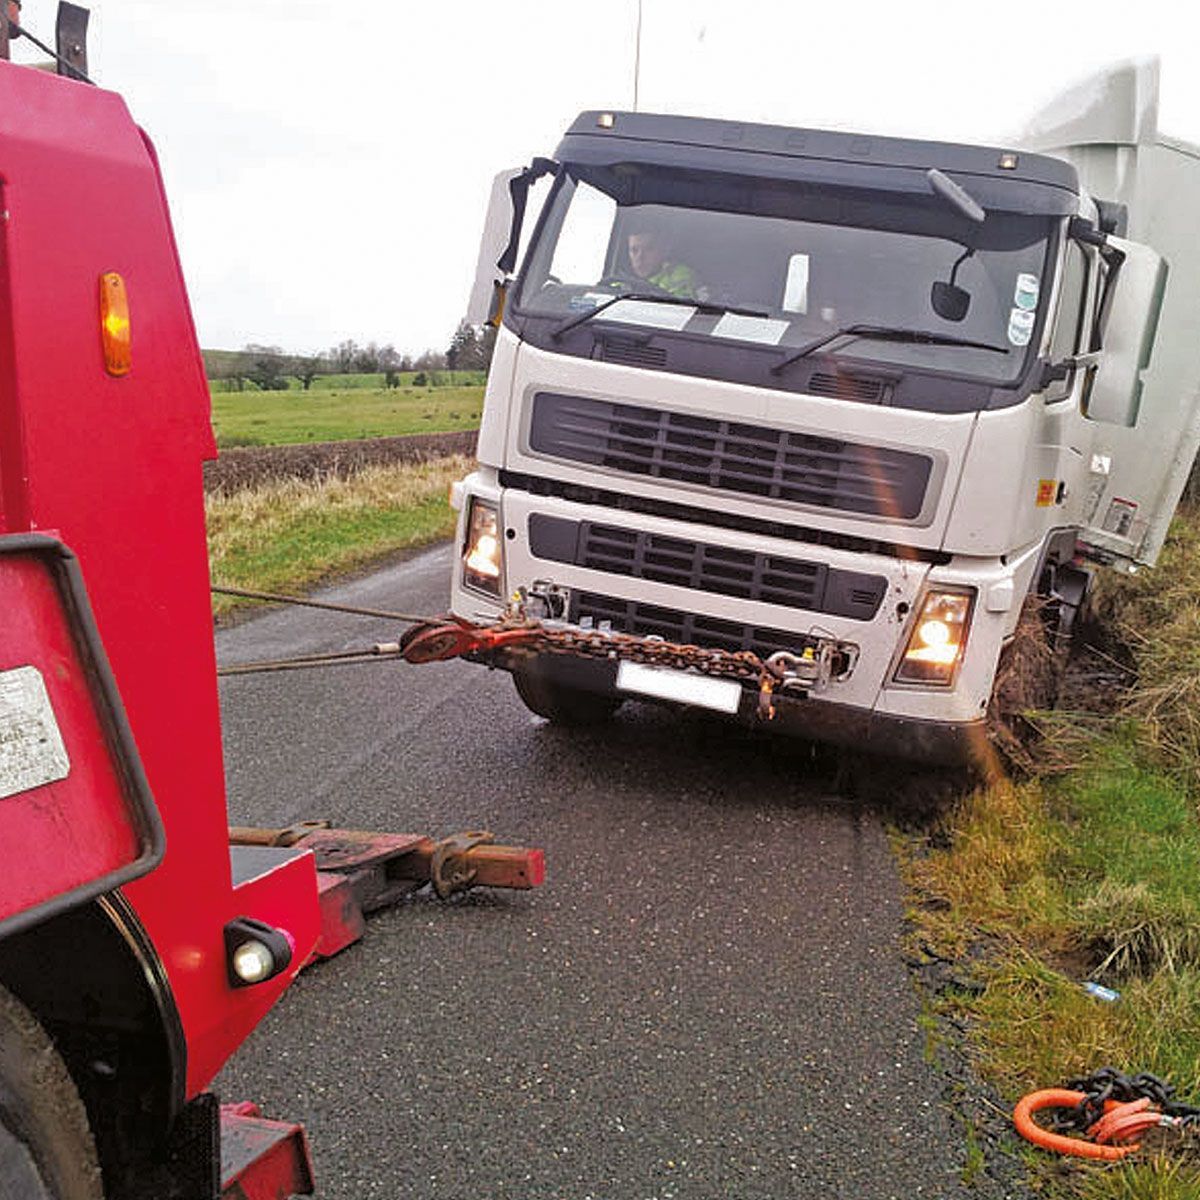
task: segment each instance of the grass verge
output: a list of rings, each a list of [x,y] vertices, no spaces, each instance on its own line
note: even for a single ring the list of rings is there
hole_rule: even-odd
[[[915,939],[928,955],[955,960],[972,983],[925,1001],[942,1017],[966,1027],[977,1069],[1010,1100],[1111,1064],[1131,1074],[1144,1070],[1166,1077],[1186,1103],[1200,1102],[1200,709],[1200,514],[1179,517],[1158,569],[1131,580],[1105,584],[1097,604],[1114,635],[1133,650],[1139,680],[1120,713],[1100,722],[1090,714],[1058,714],[1048,728],[1054,768],[1018,781],[1000,780],[961,799],[930,831],[898,836],[910,890]],[[1164,1141],[1116,1167],[1088,1166],[1028,1150],[1033,1181],[1052,1195],[1108,1200],[1124,1198],[1200,1199],[1200,1159],[1193,1146]],[[1122,993],[1115,1004],[1094,999],[1081,989],[1091,978]],[[969,1138],[968,1157],[979,1149]]]
[[[454,515],[447,503],[448,484],[471,471],[472,460],[459,456],[424,463],[370,468],[346,480],[286,480],[206,501],[213,583],[259,590],[291,592],[308,587],[326,577],[359,568],[385,555],[449,536],[454,526]],[[214,596],[214,611],[219,617],[240,604],[232,597]]]
[[[213,395],[213,424],[220,447],[338,441],[419,433],[457,431],[479,427],[484,388],[477,386],[315,389],[308,391],[217,393]]]

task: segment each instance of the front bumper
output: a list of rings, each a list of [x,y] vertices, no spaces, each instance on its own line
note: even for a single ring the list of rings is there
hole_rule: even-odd
[[[747,727],[913,761],[939,765],[966,766],[985,764],[991,756],[984,720],[945,722],[877,712],[822,699],[776,691],[773,696],[774,718],[765,722],[759,715],[758,691],[745,685],[737,713],[729,718]],[[475,658],[500,670],[532,672],[551,683],[623,699],[647,699],[616,689],[617,662],[561,653],[533,653],[525,649],[503,649]]]

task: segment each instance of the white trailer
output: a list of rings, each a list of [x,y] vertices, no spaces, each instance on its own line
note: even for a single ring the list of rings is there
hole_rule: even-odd
[[[497,177],[482,246],[471,318],[499,325],[474,473],[453,489],[460,516],[451,608],[463,618],[496,618],[512,603],[567,630],[610,629],[681,645],[749,651],[780,666],[772,728],[916,758],[958,762],[980,754],[998,662],[1030,595],[1045,597],[1044,613],[1068,626],[1096,564],[1132,571],[1154,562],[1196,453],[1200,379],[1200,298],[1190,217],[1200,198],[1200,154],[1156,132],[1157,64],[1124,65],[1060,101],[1022,144],[991,148],[636,113],[582,113],[552,159]],[[602,719],[629,695],[711,707],[745,723],[762,720],[754,685],[704,677],[702,656],[682,656],[676,670],[649,669],[595,656],[500,651],[486,659],[513,672],[521,698],[538,714],[567,722]],[[552,181],[519,271],[515,259],[531,182]]]

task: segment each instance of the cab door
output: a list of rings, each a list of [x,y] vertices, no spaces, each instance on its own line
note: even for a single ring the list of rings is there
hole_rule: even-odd
[[[1093,430],[1080,540],[1097,560],[1129,573],[1154,564],[1183,491],[1200,441],[1200,356],[1193,336],[1181,346],[1175,304],[1165,261],[1150,247],[1110,236],[1109,243],[1124,255],[1102,319],[1100,364],[1090,370],[1083,391],[1084,414]]]

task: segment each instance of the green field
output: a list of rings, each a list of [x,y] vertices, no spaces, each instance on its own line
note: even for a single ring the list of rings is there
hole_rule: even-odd
[[[422,546],[452,533],[456,517],[447,502],[448,485],[471,470],[471,459],[459,455],[429,462],[368,468],[349,479],[283,480],[227,496],[213,495],[205,499],[213,583],[268,591],[297,592],[398,551]],[[247,607],[250,602],[220,595],[214,597],[214,612],[219,615]]]
[[[220,447],[336,441],[420,433],[468,430],[478,428],[484,391],[482,385],[392,389],[342,384],[342,380],[374,377],[337,376],[315,381],[312,390],[217,392],[213,394],[213,422]],[[337,382],[342,386],[317,386]],[[465,376],[479,373],[460,372]]]

